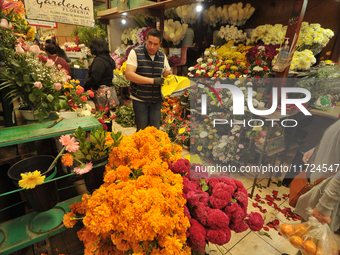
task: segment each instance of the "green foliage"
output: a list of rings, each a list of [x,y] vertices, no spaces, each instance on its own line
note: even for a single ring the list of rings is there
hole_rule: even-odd
[[[116,115],[115,122],[123,126],[124,127],[131,127],[135,126],[135,114],[132,107],[131,107],[123,105],[117,107],[115,113]]]
[[[77,127],[74,137],[79,141],[79,150],[75,153],[74,157],[77,161],[86,162],[99,159],[104,157],[108,155],[111,151],[113,147],[117,147],[120,143],[120,142],[123,137],[120,131],[116,133],[111,133],[105,130],[101,127],[94,131],[92,130],[90,135],[91,136],[87,137],[86,133],[81,127]],[[110,135],[112,139],[112,143],[108,142],[108,135]]]
[[[94,38],[98,37],[104,40],[107,38],[106,25],[101,23],[96,19],[98,10],[95,10],[94,16],[95,20],[95,26],[94,28],[90,27],[78,27],[73,30],[71,34],[72,38],[76,35],[78,35],[81,44],[82,43],[86,45],[84,46],[90,47],[91,42]]]
[[[136,15],[134,19],[136,23],[137,23],[139,27],[143,28],[144,27],[148,27],[152,25],[152,24],[156,22],[156,18],[148,15],[149,14],[142,13],[144,14],[140,14]]]

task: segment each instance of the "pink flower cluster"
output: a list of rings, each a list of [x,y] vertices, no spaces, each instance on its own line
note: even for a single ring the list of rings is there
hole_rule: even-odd
[[[243,232],[249,228],[253,231],[259,231],[263,226],[263,219],[260,213],[254,212],[247,214],[248,198],[247,191],[241,182],[230,177],[226,174],[218,175],[214,174],[201,180],[192,170],[190,179],[190,165],[189,160],[180,159],[174,164],[170,164],[169,167],[173,172],[183,175],[183,195],[187,202],[184,211],[185,215],[189,218],[191,225],[187,233],[187,244],[195,251],[200,252],[204,250],[206,242],[210,242],[219,245],[223,245],[229,242],[231,237],[231,230],[237,233]],[[191,167],[192,169],[200,165],[194,164]]]
[[[120,69],[122,64],[127,60],[127,57],[123,56],[125,57],[119,57],[121,56],[116,53],[112,53],[111,57],[113,57],[111,58],[115,61],[116,67],[116,69]]]

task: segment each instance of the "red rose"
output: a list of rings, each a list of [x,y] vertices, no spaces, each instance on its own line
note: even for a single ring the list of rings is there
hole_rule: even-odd
[[[219,76],[216,74],[214,74],[214,77],[217,78]]]
[[[187,138],[184,136],[182,136],[181,139],[183,141]]]
[[[230,73],[229,74],[227,71],[226,76],[229,77]]]
[[[258,52],[256,55],[255,53],[255,57],[258,57],[259,56]]]
[[[195,73],[195,76],[198,77],[199,77],[199,73]]]
[[[245,68],[244,73],[248,73],[249,71],[250,70],[246,69]]]
[[[256,64],[257,64],[257,65],[262,63],[262,61],[260,60],[258,60],[254,63]]]
[[[213,63],[208,63],[208,66],[211,66],[212,64]]]
[[[81,95],[82,91],[80,90],[76,90],[76,94],[79,95]]]
[[[91,90],[86,91],[88,92],[90,97],[93,98],[94,96],[94,92]]]
[[[265,71],[267,71],[269,68],[266,66],[264,66],[263,69]]]
[[[195,139],[193,138],[191,138],[191,142],[195,142]]]
[[[208,72],[207,74],[206,72],[204,75],[205,78],[208,78],[209,76]]]
[[[81,100],[86,101],[87,101],[87,97],[85,96],[81,96]]]
[[[173,127],[177,126],[175,125],[177,124],[172,124]]]
[[[251,63],[246,63],[246,66],[249,66],[250,64]]]
[[[200,66],[198,68],[200,71],[202,67]]]
[[[239,65],[241,62],[242,61],[239,61],[235,62]]]
[[[228,64],[224,67],[227,69],[229,69],[230,66]]]
[[[225,61],[222,61],[221,64],[224,65],[225,63]]]
[[[218,71],[219,67],[218,68],[216,65],[215,70]]]

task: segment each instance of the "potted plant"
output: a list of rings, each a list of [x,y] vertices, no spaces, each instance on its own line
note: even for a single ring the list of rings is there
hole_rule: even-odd
[[[91,192],[99,187],[103,182],[103,175],[109,154],[114,147],[118,146],[123,136],[121,132],[113,133],[107,131],[102,128],[99,128],[87,133],[80,127],[78,127],[75,132],[74,137],[67,135],[61,136],[60,141],[64,148],[69,151],[69,152],[63,155],[62,159],[62,163],[67,166],[75,165],[74,171],[78,174],[84,174],[85,183],[88,190]],[[58,154],[58,157],[64,153],[64,149]],[[73,147],[73,150],[68,150],[68,147]]]
[[[55,110],[61,98],[60,90],[62,86],[68,79],[66,71],[62,69],[60,70],[55,66],[53,61],[39,54],[40,52],[39,46],[35,45],[29,46],[21,38],[15,39],[12,33],[9,29],[0,28],[5,44],[2,48],[2,58],[5,64],[6,71],[0,73],[0,89],[6,89],[9,91],[5,97],[11,98],[12,102],[19,99],[21,104],[21,109],[28,110],[32,115],[32,119],[37,119],[41,121],[48,116],[51,111]]]

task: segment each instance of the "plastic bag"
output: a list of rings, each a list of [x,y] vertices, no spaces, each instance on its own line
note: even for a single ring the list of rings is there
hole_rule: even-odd
[[[190,80],[186,77],[179,76],[173,75],[168,75],[165,79],[163,84],[161,88],[161,92],[163,97],[169,96],[175,93],[181,92],[185,90],[190,87]]]
[[[119,105],[120,103],[117,96],[116,91],[114,86],[109,87],[105,85],[101,85],[97,91],[94,91],[94,96],[93,100],[96,106],[96,108],[101,107],[110,109],[115,107]]]
[[[298,223],[292,223],[294,224],[287,223],[281,224],[280,229],[281,235],[285,237],[289,241],[291,245],[300,250],[303,255],[339,255],[339,249],[337,244],[333,233],[327,224],[321,224],[314,216],[310,216],[308,222]]]

